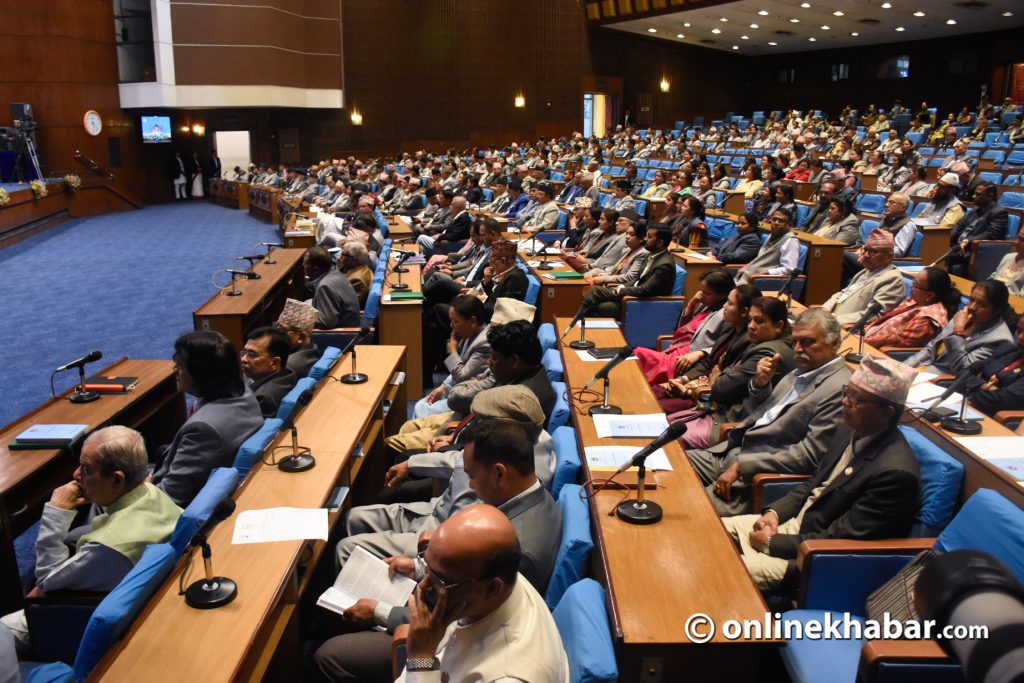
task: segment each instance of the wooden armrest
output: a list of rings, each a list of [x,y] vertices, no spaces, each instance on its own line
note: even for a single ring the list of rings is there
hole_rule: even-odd
[[[998,412],[994,415],[994,419],[1001,424],[1005,426],[1008,422],[1024,421],[1024,411],[1020,410],[1007,410]]]
[[[951,382],[955,380],[956,376],[952,374],[944,373],[946,374],[941,374],[934,378],[930,380],[932,383],[947,382]]]
[[[811,478],[810,475],[789,474],[765,473],[755,474],[752,485],[753,489],[753,512],[758,513],[764,508],[763,499],[763,488],[766,483],[796,482],[805,480]]]
[[[460,423],[459,421],[450,421],[445,426],[442,433],[445,434],[450,434],[454,432],[458,427]]]
[[[398,649],[406,645],[409,629],[409,624],[401,624],[395,630],[392,639],[391,649],[392,677],[396,680],[400,677],[404,669],[404,665],[398,668]]]
[[[803,567],[806,561],[819,554],[915,554],[933,547],[936,540],[935,538],[906,538],[869,541],[842,539],[821,539],[805,540],[800,544],[798,558],[798,566],[803,572]]]
[[[898,662],[920,664],[951,664],[955,662],[941,647],[935,640],[871,640],[864,645],[861,654],[858,678],[863,674],[863,680],[874,680],[875,676],[870,673],[875,671],[882,662],[893,663]]]
[[[728,423],[723,423],[720,427],[719,433],[720,435],[720,441],[724,441],[726,438],[729,432],[739,424],[738,422],[730,422]]]

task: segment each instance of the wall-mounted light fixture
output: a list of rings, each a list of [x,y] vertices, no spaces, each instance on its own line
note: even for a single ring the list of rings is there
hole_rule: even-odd
[[[197,136],[203,136],[205,133],[205,125],[197,123],[192,126],[192,132]]]
[[[668,93],[670,90],[670,84],[667,79],[663,77],[660,82],[660,89],[662,93]]]
[[[355,126],[361,126],[363,122],[363,116],[357,110],[353,110],[350,116],[351,123]]]
[[[185,133],[189,133],[191,130],[189,126],[185,125],[180,127],[180,132]]]
[[[525,108],[525,98],[521,93],[515,96],[514,103],[515,108]]]

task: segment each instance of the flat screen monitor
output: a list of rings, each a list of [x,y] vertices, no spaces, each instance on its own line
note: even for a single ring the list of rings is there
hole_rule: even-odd
[[[168,143],[172,141],[171,124],[170,116],[141,116],[141,120],[142,138],[144,143]]]

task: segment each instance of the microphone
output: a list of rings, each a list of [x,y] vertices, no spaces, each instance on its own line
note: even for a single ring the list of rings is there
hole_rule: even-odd
[[[646,458],[653,454],[654,452],[668,444],[679,439],[687,430],[687,426],[686,422],[678,421],[670,424],[661,434],[635,454],[617,470],[617,473],[622,473],[632,467],[642,464]]]
[[[779,295],[786,294],[787,296],[787,307],[792,298],[791,289],[796,278],[800,276],[803,272],[798,268],[794,268],[790,273],[786,281],[780,291]]]
[[[581,303],[581,304],[577,312],[564,332],[560,340],[565,338],[570,332],[575,325],[581,321],[589,311],[591,306],[587,303]]]
[[[214,508],[209,517],[195,533],[190,542],[190,546],[194,547],[198,547],[204,544],[210,532],[221,522],[227,519],[234,511],[236,507],[236,503],[234,499],[230,498],[224,498]]]
[[[261,246],[267,247],[268,249],[277,248],[283,248],[286,246],[282,243],[278,242],[260,242]]]
[[[369,327],[362,327],[359,333],[347,347],[346,352],[351,350],[351,357],[352,363],[351,372],[342,376],[339,381],[345,384],[357,384],[366,382],[368,379],[368,375],[357,372],[356,363],[356,345],[363,340],[369,335],[370,331]]]
[[[249,262],[249,269],[246,276],[250,279],[261,279],[260,275],[252,270],[253,266],[255,262],[263,259],[263,255],[250,255],[248,256],[242,256],[236,257],[236,260],[245,260]]]
[[[251,263],[255,261],[263,259],[263,255],[248,255],[246,256],[242,256],[236,257],[236,260],[247,260]]]
[[[955,379],[943,393],[931,403],[925,412],[925,417],[929,414],[936,415],[933,410],[940,404],[955,393],[961,392],[961,391],[972,377],[983,369],[984,365],[984,361],[978,360],[973,362],[970,366],[959,375]]]
[[[875,301],[869,306],[861,317],[849,331],[849,335],[862,333],[865,326],[869,320],[880,313],[883,307],[883,303]]]
[[[955,252],[959,250],[959,243],[953,246],[938,258],[926,267],[934,267],[946,259],[950,256]]]
[[[609,373],[619,364],[633,354],[633,347],[629,345],[625,345],[620,349],[618,353],[601,368],[587,383],[584,387],[585,390],[601,379],[607,380]]]
[[[291,446],[279,446],[275,448],[275,452],[281,449],[290,449],[291,453],[276,463],[280,472],[295,473],[311,469],[316,463],[309,447],[298,447],[297,430],[294,424],[295,415],[312,400],[313,390],[309,388],[303,391],[296,399],[295,406],[280,429],[291,431]]]
[[[80,368],[86,364],[98,360],[102,358],[102,352],[97,350],[91,352],[84,356],[72,362],[57,368],[54,372],[62,372],[72,368]]]
[[[206,538],[217,524],[226,519],[235,511],[236,503],[232,498],[225,498],[219,502],[207,520],[191,539],[190,546],[200,547],[204,563],[205,577],[192,583],[185,591],[186,604],[197,609],[213,609],[230,603],[237,595],[237,584],[229,578],[214,576],[212,568],[212,553]]]
[[[256,274],[249,271],[243,271],[231,269],[225,269],[225,272],[237,277],[241,277],[245,279],[254,279],[253,275],[254,276],[258,277]]]

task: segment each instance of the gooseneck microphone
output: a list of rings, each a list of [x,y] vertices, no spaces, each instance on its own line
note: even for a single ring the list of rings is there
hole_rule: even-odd
[[[625,500],[616,507],[616,515],[625,522],[640,525],[646,525],[659,522],[663,515],[663,509],[658,503],[645,501],[645,483],[646,471],[645,462],[647,458],[656,451],[681,437],[688,430],[685,422],[680,421],[671,424],[657,437],[638,452],[617,471],[620,473],[634,466],[638,467],[637,480],[637,498]]]
[[[54,372],[62,372],[74,368],[81,368],[86,364],[102,359],[102,352],[98,350],[95,350],[78,359],[57,368]]]
[[[357,384],[366,382],[369,379],[367,374],[357,372],[356,357],[357,357],[356,346],[366,338],[370,333],[370,327],[362,327],[359,333],[349,344],[346,350],[351,352],[351,372],[342,376],[339,381],[345,384]]]
[[[88,363],[93,362],[102,358],[102,352],[97,350],[89,353],[84,356],[57,368],[53,373],[62,372],[74,368],[78,368],[79,372],[79,382],[74,391],[68,398],[72,403],[85,403],[94,401],[100,398],[100,393],[93,391],[87,391],[85,388],[85,377],[84,366]],[[51,388],[52,386],[52,376],[51,378]]]
[[[580,324],[580,339],[572,342],[568,345],[575,350],[587,350],[595,347],[595,343],[587,340],[585,336],[586,324],[585,317],[593,306],[587,303],[582,303],[579,309],[560,339],[561,342],[570,332],[575,325]]]
[[[859,334],[859,347],[856,353],[850,352],[844,357],[847,362],[858,364],[862,362],[864,355],[863,349],[864,345],[864,328],[869,320],[880,314],[883,308],[882,303],[876,301],[869,306],[855,324],[844,336],[843,340],[854,334]]]
[[[290,454],[282,458],[276,464],[279,470],[283,472],[294,473],[310,470],[316,463],[309,447],[302,447],[298,446],[297,429],[294,420],[298,412],[311,401],[313,394],[313,389],[306,389],[297,397],[295,405],[281,428],[282,431],[286,430],[290,432],[291,438],[291,446],[278,446],[275,450],[275,455],[278,450],[290,450]]]
[[[679,439],[687,430],[687,426],[686,422],[680,421],[672,423],[657,437],[635,454],[617,470],[617,473],[622,473],[632,467],[642,465],[648,457],[666,445]]]
[[[209,534],[221,522],[231,516],[237,506],[232,498],[225,498],[219,502],[207,520],[189,542],[192,547],[200,547],[204,563],[205,578],[198,580],[190,585],[185,592],[186,604],[197,609],[213,609],[230,603],[237,595],[237,584],[229,578],[214,576],[212,568],[212,553],[207,540]]]
[[[615,367],[627,358],[632,355],[633,349],[631,346],[627,345],[622,347],[615,357],[606,363],[585,386],[584,389],[588,388],[599,379],[604,380],[603,391],[603,399],[601,404],[591,406],[588,411],[588,415],[609,414],[622,414],[621,408],[608,403],[610,388],[610,383],[609,374]]]

